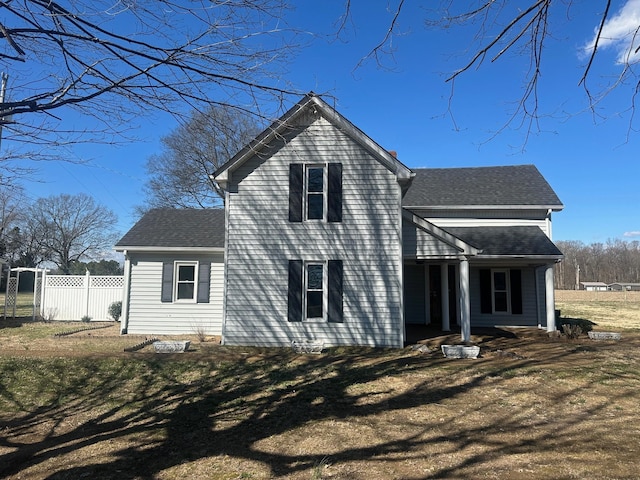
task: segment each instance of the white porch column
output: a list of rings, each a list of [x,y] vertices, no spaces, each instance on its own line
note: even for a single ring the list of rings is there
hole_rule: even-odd
[[[459,279],[460,289],[460,308],[461,330],[461,338],[462,342],[470,342],[470,309],[469,276],[469,264],[468,259],[464,258],[460,263],[459,273],[460,281]]]
[[[553,263],[545,266],[545,287],[546,309],[547,332],[552,332],[556,330],[555,311],[555,299],[554,284]]]
[[[449,272],[448,263],[441,264],[441,292],[442,314],[442,330],[446,332],[450,331],[450,324],[449,299],[449,290],[448,286],[449,282],[448,270]]]

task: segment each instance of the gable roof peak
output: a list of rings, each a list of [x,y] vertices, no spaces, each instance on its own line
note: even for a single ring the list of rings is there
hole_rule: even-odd
[[[405,184],[409,182],[413,176],[413,172],[396,158],[393,154],[383,148],[326,102],[315,92],[311,91],[304,96],[290,109],[211,175],[224,188],[225,183],[229,181],[229,173],[265,148],[269,143],[290,127],[308,110],[313,108],[313,114],[321,116],[359,144],[397,176],[399,182]]]

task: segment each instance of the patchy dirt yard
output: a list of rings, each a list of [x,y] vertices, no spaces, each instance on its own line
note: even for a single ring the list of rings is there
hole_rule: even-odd
[[[134,478],[139,479],[254,479],[277,478],[306,479],[544,478],[637,478],[637,462],[640,452],[640,333],[623,330],[621,341],[594,342],[583,336],[578,339],[549,338],[545,332],[533,329],[474,330],[473,339],[481,348],[481,359],[454,360],[443,358],[438,346],[459,341],[459,336],[431,332],[419,339],[420,351],[411,346],[401,350],[332,349],[320,355],[298,355],[290,350],[221,347],[215,337],[203,342],[193,335],[189,353],[158,355],[148,346],[131,353],[123,349],[144,341],[146,337],[120,336],[116,325],[59,336],[53,335],[84,326],[18,322],[0,327],[0,478],[18,479]]]

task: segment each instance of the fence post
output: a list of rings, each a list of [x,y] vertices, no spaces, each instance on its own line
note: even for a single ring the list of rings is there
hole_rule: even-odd
[[[84,298],[84,316],[88,316],[89,312],[89,308],[90,282],[90,273],[87,269],[86,272],[84,282],[85,297]]]
[[[45,305],[46,295],[47,269],[43,269],[42,274],[41,286],[40,297],[40,314],[45,320],[49,320],[45,314],[45,310],[46,304]]]

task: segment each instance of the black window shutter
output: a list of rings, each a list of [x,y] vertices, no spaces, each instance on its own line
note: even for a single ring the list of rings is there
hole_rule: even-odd
[[[492,313],[492,298],[491,275],[491,270],[487,269],[481,269],[479,273],[480,275],[480,293],[481,313],[486,314]]]
[[[161,298],[161,302],[172,302],[173,298],[173,280],[174,266],[173,262],[164,262],[162,269],[162,281]]]
[[[289,178],[289,222],[302,222],[303,216],[303,164],[299,163],[290,163]]]
[[[342,163],[328,163],[328,187],[327,191],[328,197],[328,207],[327,218],[328,222],[342,222]]]
[[[210,283],[210,262],[200,262],[198,272],[197,303],[209,303]]]
[[[328,263],[328,282],[329,286],[328,297],[328,322],[343,323],[343,264],[342,260],[330,260]]]
[[[303,263],[301,260],[289,260],[288,267],[288,322],[297,322],[302,321],[302,309]]]
[[[520,269],[512,269],[510,272],[511,303],[511,310],[513,314],[522,314],[523,312],[522,283],[521,279],[522,275]]]

